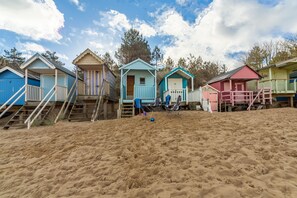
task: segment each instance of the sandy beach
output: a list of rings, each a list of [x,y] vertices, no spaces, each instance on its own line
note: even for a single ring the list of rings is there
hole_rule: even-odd
[[[31,129],[0,131],[0,197],[149,197],[277,197],[297,197],[297,109],[286,108],[245,112],[222,113],[211,113],[196,111],[184,111],[177,115],[164,112],[150,114],[146,117],[142,116],[126,119],[78,123],[60,122],[54,126],[38,127]],[[149,122],[150,115],[155,118],[155,122]]]

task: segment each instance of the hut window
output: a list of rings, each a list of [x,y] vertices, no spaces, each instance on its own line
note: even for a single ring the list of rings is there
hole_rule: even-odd
[[[145,79],[146,78],[142,77],[140,79],[140,85],[145,85]]]

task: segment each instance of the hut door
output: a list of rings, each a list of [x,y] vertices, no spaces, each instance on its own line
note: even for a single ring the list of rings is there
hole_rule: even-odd
[[[236,92],[235,101],[236,102],[243,102],[245,99],[244,92],[243,94],[244,88],[244,84],[242,83],[235,83],[235,91],[239,92],[237,94]]]
[[[129,98],[133,98],[134,94],[134,90],[135,78],[134,76],[127,76],[127,97]]]
[[[235,90],[238,91],[244,91],[244,84],[242,83],[235,83]]]

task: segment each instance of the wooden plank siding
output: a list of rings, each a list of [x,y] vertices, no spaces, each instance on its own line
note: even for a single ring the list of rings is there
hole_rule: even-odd
[[[102,71],[94,70],[85,70],[84,73],[85,91],[85,95],[98,95],[99,91],[103,77],[103,73]]]

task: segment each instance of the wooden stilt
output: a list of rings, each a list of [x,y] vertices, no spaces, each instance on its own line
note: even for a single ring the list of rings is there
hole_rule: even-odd
[[[103,107],[104,111],[104,119],[107,119],[108,107],[108,101],[107,99],[104,103]]]
[[[290,99],[290,107],[294,107],[294,96],[291,96]]]

